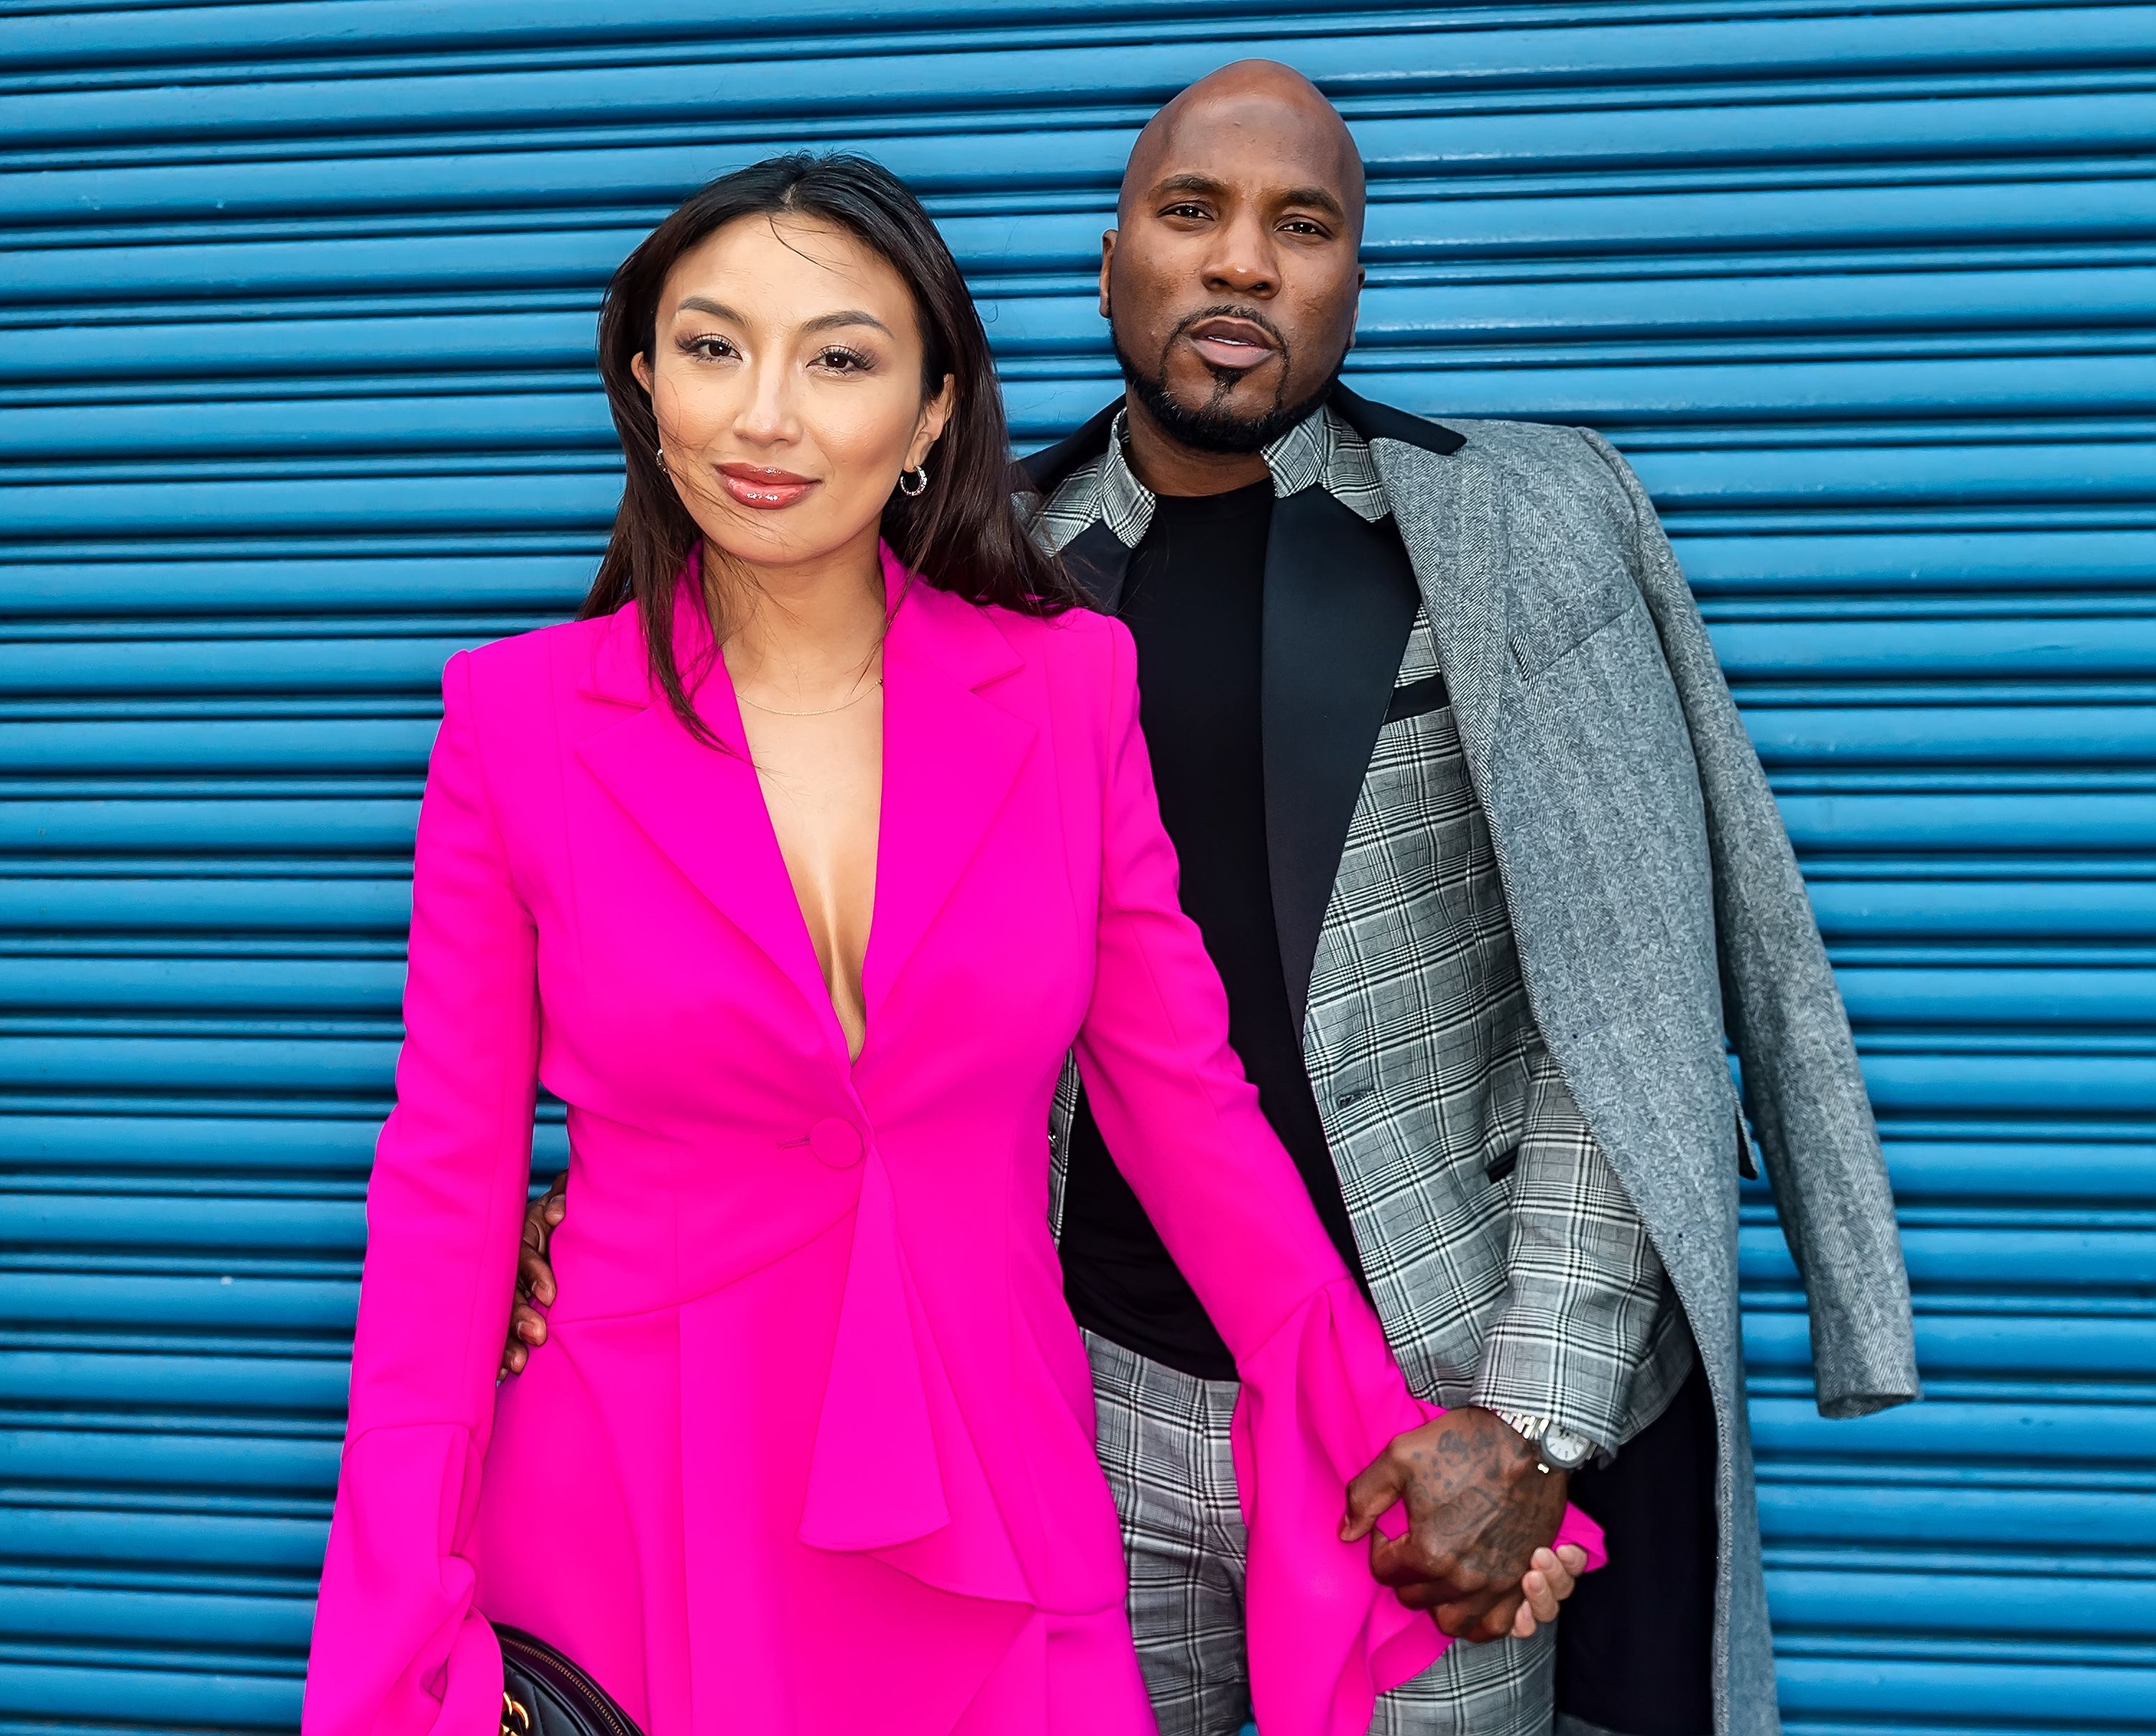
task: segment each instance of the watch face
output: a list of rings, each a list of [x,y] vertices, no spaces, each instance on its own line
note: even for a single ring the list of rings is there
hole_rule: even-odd
[[[1568,1471],[1578,1468],[1592,1456],[1594,1444],[1584,1437],[1552,1429],[1546,1432],[1541,1443],[1544,1457],[1553,1467]]]

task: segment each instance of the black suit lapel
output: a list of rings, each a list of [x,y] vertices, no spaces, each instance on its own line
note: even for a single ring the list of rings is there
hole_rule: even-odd
[[[1082,464],[1099,456],[1106,449],[1115,418],[1123,405],[1120,398],[1103,408],[1067,439],[1014,463],[1011,471],[1014,491],[1049,497]],[[1092,607],[1107,614],[1117,612],[1132,552],[1103,521],[1096,521],[1066,544],[1060,552],[1065,565]]]
[[[1110,614],[1117,614],[1132,552],[1104,521],[1096,521],[1061,550],[1063,563],[1094,609]]]
[[[1319,486],[1279,500],[1274,509],[1265,563],[1262,632],[1262,730],[1268,849],[1276,920],[1291,1011],[1301,1030],[1319,936],[1378,732],[1384,722],[1419,598],[1404,549],[1389,519],[1372,526]]]

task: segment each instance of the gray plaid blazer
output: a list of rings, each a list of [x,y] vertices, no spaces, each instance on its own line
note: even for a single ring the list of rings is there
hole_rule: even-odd
[[[1786,835],[1683,578],[1637,478],[1600,437],[1579,429],[1497,422],[1438,426],[1338,390],[1331,407],[1368,444],[1398,532],[1348,511],[1276,514],[1265,634],[1269,849],[1290,992],[1303,998],[1306,1055],[1380,1317],[1413,1384],[1443,1402],[1492,1402],[1484,1370],[1516,1242],[1546,1264],[1548,1292],[1626,1253],[1628,1226],[1640,1222],[1683,1311],[1659,1312],[1619,1436],[1651,1415],[1697,1348],[1712,1390],[1718,1434],[1717,1728],[1764,1736],[1779,1730],[1743,1394],[1737,1274],[1738,1179],[1751,1153],[1724,1039],[1738,1050],[1758,1144],[1808,1294],[1820,1409],[1856,1416],[1917,1394],[1911,1309],[1885,1169],[1848,1026]],[[1405,552],[1403,598],[1337,582],[1363,538]],[[1121,568],[1105,525],[1070,542],[1064,558],[1111,608]],[[1036,485],[1069,470],[1072,452],[1105,437],[1106,417],[1028,465]],[[1573,1130],[1582,1126],[1616,1185],[1598,1197]],[[1275,556],[1310,576],[1276,607]],[[1403,700],[1435,676],[1450,703],[1419,711]],[[1543,1368],[1530,1328],[1513,1367]],[[1537,1194],[1537,1166],[1568,1178]],[[1276,727],[1273,695],[1298,689]],[[1398,558],[1367,541],[1364,561]]]

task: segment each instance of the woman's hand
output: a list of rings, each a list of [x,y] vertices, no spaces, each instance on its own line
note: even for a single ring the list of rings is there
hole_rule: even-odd
[[[1586,1554],[1578,1545],[1568,1543],[1536,1551],[1531,1567],[1520,1581],[1522,1600],[1507,1633],[1522,1640],[1531,1636],[1539,1626],[1555,1621],[1560,1604],[1573,1594],[1585,1568]]]
[[[551,1234],[566,1216],[566,1172],[557,1178],[547,1194],[528,1204],[523,1226],[515,1301],[498,1379],[519,1373],[527,1363],[531,1348],[544,1343],[547,1328],[543,1311],[556,1297],[555,1277],[548,1257]]]

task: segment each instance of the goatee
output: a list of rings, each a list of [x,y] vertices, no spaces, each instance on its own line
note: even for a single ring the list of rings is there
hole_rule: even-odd
[[[1211,454],[1240,455],[1259,452],[1303,421],[1328,398],[1340,375],[1338,364],[1317,389],[1291,404],[1282,400],[1286,388],[1287,354],[1282,347],[1282,381],[1271,407],[1260,413],[1238,412],[1226,400],[1240,376],[1234,370],[1215,368],[1216,392],[1208,404],[1194,409],[1170,395],[1164,379],[1165,350],[1162,369],[1148,374],[1126,351],[1111,326],[1111,345],[1127,386],[1161,431],[1180,444]],[[1195,315],[1178,327],[1177,336],[1184,326],[1211,314]]]

